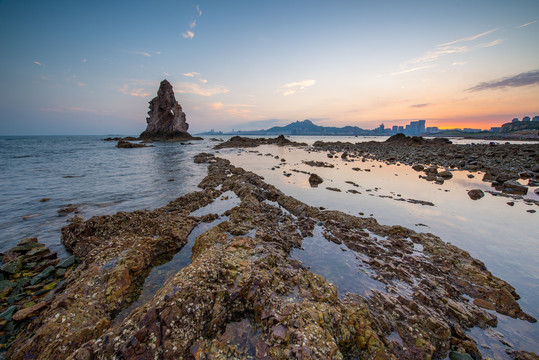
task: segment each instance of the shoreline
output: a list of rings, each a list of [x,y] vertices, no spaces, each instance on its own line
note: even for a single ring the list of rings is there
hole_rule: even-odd
[[[247,172],[211,155],[199,155],[194,162],[210,164],[207,177],[199,184],[203,191],[188,194],[162,208],[93,218],[83,222],[77,221],[62,230],[64,244],[84,261],[59,295],[41,316],[33,320],[31,327],[41,335],[18,343],[17,348],[29,350],[51,334],[46,331],[59,325],[52,316],[58,311],[70,320],[59,328],[65,336],[53,341],[52,350],[70,344],[72,350],[79,344],[77,353],[104,354],[120,346],[125,357],[132,351],[156,355],[160,352],[150,346],[151,334],[165,334],[157,339],[166,356],[207,352],[217,355],[223,351],[267,353],[281,359],[294,350],[305,355],[367,354],[390,358],[392,354],[405,359],[413,353],[403,350],[403,346],[415,348],[422,354],[465,353],[480,351],[461,329],[475,325],[490,326],[495,320],[481,307],[494,308],[503,313],[531,320],[516,303],[517,296],[510,285],[488,273],[482,263],[456,247],[445,244],[432,234],[423,234],[398,226],[379,225],[374,219],[359,218],[336,211],[321,211],[286,195],[267,184],[256,174]],[[366,262],[386,285],[395,279],[419,287],[411,299],[381,293],[368,300],[353,296],[345,301],[337,298],[335,287],[288,257],[291,249],[301,246],[302,238],[311,235],[319,222],[324,226],[327,240],[346,244],[348,250],[366,254],[374,260]],[[192,257],[194,262],[170,279],[149,303],[136,310],[120,325],[111,325],[110,321],[138,290],[141,279],[159,256],[179,250],[197,223],[214,221],[220,214],[208,214],[195,219],[190,213],[217,200],[224,192],[233,190],[242,200],[241,206],[225,211],[228,220],[197,237]],[[222,346],[222,336],[235,337],[228,323],[262,331],[255,344]],[[216,331],[186,333],[173,321],[176,310],[188,319],[213,323]],[[186,341],[202,336],[205,340],[177,347],[162,329],[154,329],[151,320],[157,317],[171,331]],[[311,313],[322,310],[337,317],[324,325],[312,323]],[[317,331],[329,332],[335,342],[330,346],[319,343],[312,337]],[[207,274],[212,274],[224,258],[227,270],[216,274],[217,289],[209,286]],[[419,320],[396,318],[387,310],[396,308],[405,313],[418,313]],[[333,329],[354,327],[359,340],[353,341]],[[197,301],[197,310],[184,304],[177,308],[179,293]],[[315,342],[297,350],[293,345],[298,333]],[[101,325],[86,336],[84,341],[72,339],[86,330],[92,321]],[[218,290],[225,293],[224,299],[207,302],[207,296]],[[419,244],[428,261],[414,255],[417,251],[414,244]],[[437,280],[411,281],[426,274],[434,275]],[[382,247],[368,233],[373,232],[384,238]],[[280,290],[271,286],[277,277],[285,286]],[[89,301],[67,301],[75,293]],[[235,316],[235,298],[240,300],[242,310]],[[334,320],[345,314],[350,318],[350,324]],[[426,341],[420,345],[412,344],[420,333]],[[120,252],[135,245],[148,250]],[[396,330],[401,342],[387,339]],[[442,297],[435,301],[429,298],[439,296],[434,289],[442,289]],[[263,315],[269,303],[274,315]],[[464,284],[469,281],[481,283],[479,288]],[[263,270],[268,267],[276,272],[269,277]],[[148,241],[151,234],[164,242]],[[373,324],[365,329],[359,325],[366,321]],[[291,303],[280,298],[284,295],[291,296]],[[479,301],[472,301],[463,297],[464,293]],[[450,349],[449,340],[460,345]],[[92,288],[83,285],[92,278]],[[433,312],[437,314],[433,323],[430,319]],[[351,309],[363,308],[359,314]],[[289,326],[295,320],[300,326]],[[423,268],[425,273],[418,273],[417,268]],[[466,280],[455,283],[453,278]],[[130,222],[139,226],[131,229]],[[310,279],[307,285],[301,278]],[[74,319],[69,313],[78,314]],[[489,283],[483,283],[485,275]]]

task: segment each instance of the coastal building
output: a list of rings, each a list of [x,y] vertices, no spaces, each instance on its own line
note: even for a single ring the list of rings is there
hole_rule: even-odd
[[[536,122],[534,121],[539,121],[539,116],[534,116],[532,120],[532,121]]]
[[[499,133],[501,129],[501,127],[491,127],[489,131],[495,133]]]
[[[517,118],[513,118],[512,123],[519,122],[519,119]]]
[[[440,131],[438,127],[427,127],[426,129],[426,133],[438,133]]]
[[[528,116],[524,116],[522,120],[524,122],[530,122],[530,117]]]

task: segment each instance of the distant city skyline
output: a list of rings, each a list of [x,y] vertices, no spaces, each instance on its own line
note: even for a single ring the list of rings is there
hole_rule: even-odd
[[[193,133],[217,129],[248,129],[284,125],[299,119],[313,119],[318,125],[341,127],[349,125],[373,130],[383,122],[388,129],[424,118],[429,127],[486,129],[539,112],[539,0],[497,1],[488,0],[443,2],[421,1],[382,1],[344,0],[339,2],[302,0],[263,2],[240,0],[234,2],[169,0],[154,2],[135,0],[129,3],[104,1],[29,1],[0,0],[0,135],[27,134],[138,134],[145,129],[148,103],[156,94],[160,81],[166,78],[171,82]]]

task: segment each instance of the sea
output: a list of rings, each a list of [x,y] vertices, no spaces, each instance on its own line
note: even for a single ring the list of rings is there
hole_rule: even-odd
[[[213,150],[217,140],[206,135],[202,141],[176,142],[157,142],[146,148],[118,149],[115,141],[103,141],[108,136],[0,136],[0,251],[5,251],[24,238],[36,237],[62,256],[68,255],[61,242],[61,229],[75,215],[88,219],[93,216],[160,207],[182,195],[198,190],[197,185],[206,176],[207,164],[194,164],[193,157],[200,152],[211,152],[228,159],[235,165],[263,176],[265,180],[287,194],[310,205],[343,211],[357,216],[372,217],[386,225],[402,225],[419,232],[429,232],[465,250],[483,262],[492,273],[510,283],[521,297],[519,302],[524,311],[539,319],[539,212],[528,212],[539,208],[531,202],[486,194],[484,198],[473,202],[466,193],[471,189],[493,190],[488,183],[481,181],[482,174],[476,172],[471,179],[466,171],[453,171],[454,177],[441,185],[427,182],[408,166],[372,161],[356,163],[344,162],[339,158],[328,158],[325,153],[267,145],[251,149],[231,149]],[[517,348],[539,353],[539,326],[497,314],[499,321],[497,331]],[[498,349],[488,341],[490,334],[480,329],[471,329],[470,334],[479,344],[488,343],[490,347],[479,350],[495,359],[506,359],[504,348]],[[320,137],[294,136],[292,140],[312,144],[316,141],[383,141],[387,137]],[[308,176],[300,171],[315,172],[324,179],[324,185],[313,189],[308,182]],[[334,168],[313,168],[304,164],[305,159],[334,163]],[[455,143],[468,144],[485,142],[480,140],[450,139]],[[352,195],[345,190],[351,188],[350,181],[356,183],[359,194]],[[539,200],[531,187],[527,199]],[[325,256],[312,256],[310,261],[324,261]],[[325,186],[340,188],[342,192],[328,191]],[[358,165],[365,171],[353,171]],[[220,140],[226,140],[230,136],[219,136]],[[415,200],[434,204],[422,205]],[[309,264],[314,270],[317,264]]]

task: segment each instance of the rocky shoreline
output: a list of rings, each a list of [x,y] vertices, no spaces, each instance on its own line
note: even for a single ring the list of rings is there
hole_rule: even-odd
[[[424,139],[420,137],[409,137],[396,135],[383,142],[359,142],[354,144],[347,142],[329,142],[317,141],[308,150],[313,151],[328,152],[328,157],[332,157],[339,153],[346,154],[346,158],[356,160],[373,159],[391,164],[400,163],[412,166],[416,171],[425,173],[421,177],[428,181],[434,181],[441,183],[452,178],[451,172],[455,170],[463,170],[473,172],[483,172],[483,181],[490,182],[495,189],[511,195],[526,195],[529,187],[539,187],[539,144],[477,144],[465,145],[453,144],[447,139]],[[527,180],[526,184],[521,184],[516,180]]]
[[[494,312],[531,322],[537,321],[521,310],[514,288],[488,271],[483,263],[462,250],[429,233],[418,233],[400,226],[379,225],[373,218],[360,218],[337,211],[325,211],[312,207],[284,194],[255,174],[233,166],[228,161],[209,154],[199,154],[194,162],[209,164],[207,177],[199,184],[201,191],[185,195],[158,209],[95,217],[85,221],[76,217],[62,231],[62,243],[82,262],[73,271],[65,273],[65,281],[35,314],[20,324],[20,331],[7,350],[9,359],[155,359],[259,358],[264,359],[311,358],[426,359],[449,357],[453,359],[482,359],[479,347],[465,331],[472,327],[488,328],[498,324]],[[370,297],[349,294],[339,296],[337,287],[290,256],[292,249],[301,248],[304,238],[312,236],[318,227],[326,240],[343,246],[361,259],[373,280],[380,282],[385,290],[373,290]],[[185,245],[189,235],[199,224],[223,220],[196,237],[189,265],[177,271],[147,303],[135,309],[123,321],[114,321],[118,314],[138,297],[146,277],[152,268],[167,261]],[[223,217],[216,213],[195,216],[194,212],[214,202],[227,191],[233,191],[242,202],[225,212]],[[535,354],[509,350],[514,359],[538,358]],[[330,152],[353,144],[319,146]]]

